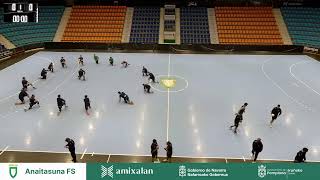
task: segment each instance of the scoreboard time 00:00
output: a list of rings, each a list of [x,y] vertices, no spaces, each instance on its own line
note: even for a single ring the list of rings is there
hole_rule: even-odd
[[[4,22],[22,23],[33,22],[38,22],[38,4],[34,3],[28,3],[25,2],[21,3],[5,3],[4,6],[5,6],[4,11]]]

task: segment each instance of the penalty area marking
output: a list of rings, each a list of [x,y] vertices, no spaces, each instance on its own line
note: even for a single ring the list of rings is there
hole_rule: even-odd
[[[309,61],[301,61],[297,63],[291,65],[289,69],[290,69],[290,73],[293,78],[301,83],[306,87],[312,91],[319,96],[320,96],[320,93],[314,89],[302,80],[297,77],[293,72],[293,68],[300,64],[307,63],[309,63]]]
[[[312,111],[314,110],[310,107],[299,101],[294,97],[290,95],[276,82],[265,72],[265,64],[269,62],[269,61],[273,59],[272,57],[270,58],[269,58],[263,62],[261,66],[261,70],[266,78],[275,86],[285,95],[294,102],[300,106],[310,111]]]

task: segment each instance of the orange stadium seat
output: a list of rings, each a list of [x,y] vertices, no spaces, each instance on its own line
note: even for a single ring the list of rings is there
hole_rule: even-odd
[[[121,43],[122,35],[124,24],[127,7],[123,6],[73,6],[72,11],[62,38],[62,42],[92,42],[115,43]]]
[[[272,7],[215,7],[215,13],[217,24],[218,36],[220,44],[234,44],[257,45],[279,45],[283,43],[281,36],[274,17],[272,11]]]

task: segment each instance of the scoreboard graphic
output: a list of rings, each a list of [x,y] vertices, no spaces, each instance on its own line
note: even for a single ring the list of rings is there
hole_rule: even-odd
[[[15,23],[23,23],[34,22],[38,22],[38,5],[37,3],[19,2],[14,2],[10,3],[4,3],[4,22]]]

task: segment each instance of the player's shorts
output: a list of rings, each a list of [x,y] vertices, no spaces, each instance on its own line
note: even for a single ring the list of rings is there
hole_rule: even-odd
[[[152,154],[152,158],[156,158],[158,154],[157,152],[153,153]]]

